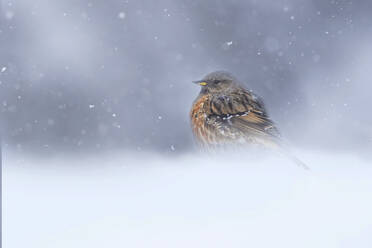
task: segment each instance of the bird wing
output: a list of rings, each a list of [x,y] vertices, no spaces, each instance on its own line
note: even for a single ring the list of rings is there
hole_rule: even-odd
[[[299,166],[307,170],[310,170],[308,166],[292,154],[281,142],[279,132],[275,126],[275,123],[269,118],[262,99],[252,93],[241,88],[235,92],[230,93],[226,95],[213,96],[210,101],[209,106],[209,112],[207,126],[217,132],[220,139],[229,142],[240,143],[243,138],[243,143],[257,144],[272,148],[280,154],[286,156]]]
[[[273,122],[268,116],[267,112],[263,103],[262,99],[247,90],[241,88],[238,90],[225,95],[219,95],[211,97],[210,106],[210,113],[209,118],[214,120],[216,125],[224,128],[219,128],[226,132],[226,129],[235,134],[239,133],[239,135],[235,135],[238,139],[242,136],[249,139],[258,138],[265,140],[271,139],[271,141],[278,140],[280,135]]]

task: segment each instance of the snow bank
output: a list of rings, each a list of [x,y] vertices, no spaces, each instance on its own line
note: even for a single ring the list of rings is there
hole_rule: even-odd
[[[213,157],[190,155],[169,158],[151,154],[114,154],[85,158],[59,158],[44,160],[26,157],[13,153],[4,155],[3,194],[3,243],[6,248],[21,247],[70,247],[229,247],[323,247],[327,248],[354,247],[372,247],[372,169],[370,161],[364,161],[353,155],[329,154],[303,152],[300,156],[312,169],[309,173],[283,159],[275,158],[257,158],[253,160],[246,154]]]

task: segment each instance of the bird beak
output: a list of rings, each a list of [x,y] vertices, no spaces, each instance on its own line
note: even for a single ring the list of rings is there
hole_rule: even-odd
[[[198,84],[202,86],[206,86],[207,84],[208,83],[202,80],[197,80],[199,81],[193,81],[193,83]]]

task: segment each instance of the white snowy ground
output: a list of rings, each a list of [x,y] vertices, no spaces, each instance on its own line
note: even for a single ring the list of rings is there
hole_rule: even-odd
[[[161,157],[153,154],[107,155],[99,157],[44,160],[24,157],[16,153],[5,153],[3,164],[3,244],[5,248],[35,247],[39,248],[50,247],[73,248],[92,247],[225,247],[274,247],[329,248],[372,247],[372,161],[364,161],[352,155],[303,153],[299,156],[311,166],[312,171],[306,172],[286,161],[278,158],[262,159],[252,162],[241,155],[234,158],[223,156],[214,158],[191,155],[169,158]]]

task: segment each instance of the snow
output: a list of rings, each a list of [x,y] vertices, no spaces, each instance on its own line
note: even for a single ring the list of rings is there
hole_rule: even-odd
[[[222,49],[224,50],[226,50],[231,49],[229,48],[233,45],[233,41],[226,41],[228,42],[224,42],[222,45]]]
[[[330,248],[349,247],[372,247],[372,213],[372,169],[370,161],[363,160],[355,155],[308,152],[300,152],[300,157],[310,165],[311,172],[304,171],[282,159],[253,156],[246,154],[211,157],[192,154],[169,158],[144,152],[133,154],[123,151],[116,154],[99,155],[74,158],[37,159],[14,153],[4,153],[3,212],[3,237],[4,247],[149,247],[320,247]]]
[[[119,20],[120,19],[124,19],[126,17],[126,13],[124,12],[120,12],[118,15]]]
[[[8,9],[5,13],[5,18],[9,20],[13,19],[14,16],[14,12],[9,10]]]
[[[145,4],[141,1],[56,1],[52,3],[37,1],[7,1],[2,10],[3,22],[1,29],[3,58],[0,67],[3,144],[21,152],[4,152],[4,247],[328,247],[372,247],[371,237],[372,209],[371,162],[341,151],[370,151],[372,142],[372,115],[368,115],[371,88],[372,44],[370,6],[344,1],[315,1],[220,1],[216,3],[201,1],[149,1]],[[194,148],[188,117],[190,107],[200,89],[190,83],[216,68],[230,71],[247,87],[262,96],[270,116],[277,124],[284,138],[317,149],[333,149],[341,154],[304,152],[299,155],[313,170],[307,173],[284,161],[270,158],[252,160],[249,154],[213,158],[184,153]],[[65,155],[60,157],[39,159],[21,154],[31,150],[51,157],[54,151]],[[172,157],[149,154],[147,150],[162,152]],[[81,156],[71,157],[73,152],[82,152]],[[122,149],[117,153],[112,153],[112,149]],[[124,149],[136,149],[136,154]]]

